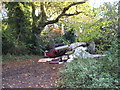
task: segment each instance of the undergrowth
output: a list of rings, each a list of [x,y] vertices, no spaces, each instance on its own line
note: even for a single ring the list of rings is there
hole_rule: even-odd
[[[112,47],[106,52],[104,53],[108,56],[105,57],[93,59],[87,58],[89,59],[79,59],[79,58],[69,63],[66,63],[66,68],[59,71],[61,72],[61,73],[59,77],[60,79],[58,87],[67,88],[119,88],[119,85],[120,87],[118,80],[119,82],[118,73],[118,68],[119,68],[118,64],[118,60],[120,60],[120,58],[118,54],[118,50],[117,47],[116,42],[113,42],[113,47]]]
[[[39,57],[41,56],[35,55],[17,55],[19,56],[15,55],[3,55],[2,58],[3,63],[5,61],[15,61],[20,62],[21,61],[34,59]]]

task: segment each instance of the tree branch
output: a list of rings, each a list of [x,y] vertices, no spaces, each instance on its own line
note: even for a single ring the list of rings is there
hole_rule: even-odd
[[[64,14],[64,16],[70,16],[77,15],[83,12],[77,12],[73,14]]]
[[[85,3],[87,0],[83,0],[85,1],[73,3],[63,9],[62,13],[54,20],[48,21],[45,23],[45,26],[49,24],[52,24],[58,22],[61,17],[64,16],[70,16],[77,15],[83,12],[79,12],[72,14],[65,14],[68,9],[69,11],[69,8],[76,5]]]

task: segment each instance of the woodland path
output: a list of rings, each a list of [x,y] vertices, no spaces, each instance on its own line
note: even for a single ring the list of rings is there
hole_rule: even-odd
[[[32,60],[27,60],[20,62],[16,62],[15,60],[12,62],[3,62],[2,65],[2,88],[55,88],[57,84],[56,81],[59,80],[57,76],[59,75],[59,69],[64,67],[66,65],[64,64],[49,64],[49,62],[41,63],[40,63],[37,61],[41,58],[37,58]]]

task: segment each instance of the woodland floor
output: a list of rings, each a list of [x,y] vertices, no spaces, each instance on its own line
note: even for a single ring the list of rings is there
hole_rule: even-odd
[[[58,80],[58,77],[57,77],[60,73],[59,74],[59,69],[64,67],[66,65],[64,64],[49,64],[49,62],[41,63],[37,61],[41,58],[37,58],[32,60],[27,60],[20,62],[12,61],[14,62],[3,62],[2,65],[2,88],[55,88],[57,84],[57,83],[54,82]]]

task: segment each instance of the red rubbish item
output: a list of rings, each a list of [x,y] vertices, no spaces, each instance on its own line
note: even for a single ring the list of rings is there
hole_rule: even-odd
[[[48,57],[55,57],[55,53],[56,51],[57,50],[53,49],[49,51],[44,52],[46,53],[44,54]]]

